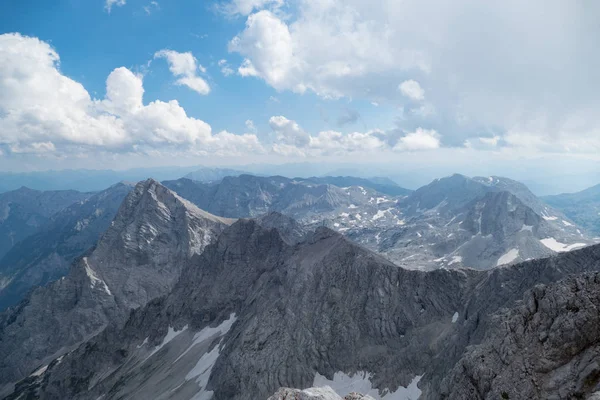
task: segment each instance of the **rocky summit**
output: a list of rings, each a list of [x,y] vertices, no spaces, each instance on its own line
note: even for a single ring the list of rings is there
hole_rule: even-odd
[[[170,291],[179,278],[182,268],[186,261],[204,250],[231,221],[206,213],[153,180],[148,180],[138,184],[127,196],[109,227],[94,248],[75,262],[66,276],[46,286],[36,289],[19,304],[0,315],[0,394],[10,391],[14,382],[26,376],[32,368],[61,356],[100,332],[109,324],[120,324],[126,321],[131,310],[138,308]]]

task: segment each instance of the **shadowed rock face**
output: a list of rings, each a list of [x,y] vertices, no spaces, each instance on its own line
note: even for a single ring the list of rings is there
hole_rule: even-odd
[[[180,276],[182,266],[191,257],[202,252],[231,221],[208,214],[154,181],[148,180],[137,185],[125,199],[115,218],[94,249],[74,263],[68,275],[46,287],[36,289],[19,305],[0,314],[0,385],[7,385],[25,376],[37,365],[57,357],[101,331],[110,323],[120,324],[126,320],[129,312],[170,291]]]
[[[7,283],[5,287],[0,290],[0,311],[19,302],[32,287],[43,285],[60,278],[68,273],[71,264],[75,258],[95,245],[102,234],[107,230],[115,216],[123,200],[134,187],[130,185],[119,183],[82,201],[75,203],[53,215],[37,232],[18,243],[0,260],[0,280],[4,279]]]
[[[549,258],[486,271],[464,270],[409,271],[398,267],[327,228],[321,228],[294,246],[284,240],[276,229],[266,228],[252,220],[240,220],[224,230],[216,242],[186,262],[179,281],[169,295],[158,298],[133,311],[123,327],[110,327],[99,335],[20,383],[14,396],[25,395],[45,399],[131,398],[183,399],[202,398],[244,400],[267,398],[281,387],[305,388],[314,386],[315,381],[338,382],[342,379],[358,380],[374,388],[373,397],[380,398],[386,393],[408,393],[413,384],[423,399],[437,399],[448,390],[443,380],[463,357],[469,345],[485,344],[487,335],[499,330],[495,314],[505,307],[516,308],[526,292],[539,284],[551,284],[574,274],[600,270],[600,247],[595,246]]]
[[[600,380],[600,367],[598,363],[600,332],[598,328],[600,321],[600,273],[592,273],[579,276],[574,276],[557,283],[536,286],[525,294],[524,299],[513,308],[500,313],[495,317],[493,326],[486,334],[483,342],[467,351],[443,382],[441,393],[445,399],[526,399],[591,398],[594,393],[598,395],[598,384]]]

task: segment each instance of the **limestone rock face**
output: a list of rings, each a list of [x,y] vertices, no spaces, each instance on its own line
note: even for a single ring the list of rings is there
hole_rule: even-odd
[[[0,314],[0,390],[10,390],[11,383],[28,375],[35,366],[50,362],[101,331],[110,323],[119,325],[126,321],[130,312],[156,298],[167,294],[178,280],[185,261],[202,252],[231,221],[205,213],[152,179],[138,184],[127,196],[107,231],[103,234],[96,247],[75,262],[67,276],[47,286],[36,289],[20,304]]]
[[[280,394],[325,396],[325,388],[313,393],[302,388],[330,386],[340,397],[355,391],[376,399],[402,399],[477,398],[477,393],[503,396],[504,384],[498,384],[499,392],[491,392],[496,371],[507,368],[506,382],[514,380],[514,392],[527,393],[529,360],[535,360],[535,369],[558,371],[552,381],[560,384],[532,398],[550,398],[557,393],[575,394],[578,388],[595,388],[594,357],[584,356],[586,347],[593,346],[596,300],[593,283],[582,284],[590,294],[573,303],[558,300],[574,290],[569,275],[600,271],[600,247],[594,246],[553,257],[485,271],[468,270],[439,270],[428,272],[404,270],[327,228],[320,228],[294,245],[283,239],[277,229],[263,227],[256,220],[240,220],[223,230],[216,241],[185,262],[179,281],[168,295],[159,297],[134,310],[122,326],[111,326],[62,358],[38,365],[46,369],[31,372],[29,377],[19,383],[13,397],[26,396],[43,399],[147,399],[181,399],[244,400],[268,398],[282,386],[301,389]],[[478,362],[469,363],[469,353],[479,345],[485,346],[491,336],[500,342],[507,340],[511,351],[490,351],[491,364],[480,371]],[[540,285],[565,285],[562,294],[549,297],[547,307],[527,293],[537,293]],[[566,387],[572,376],[557,366],[575,363],[582,385]],[[524,358],[518,376],[494,357],[512,357],[505,360]],[[553,320],[544,317],[536,323],[535,310],[551,309],[559,304]],[[518,334],[529,340],[543,340],[543,344],[528,351]],[[578,307],[582,319],[562,318],[564,311]],[[528,338],[527,330],[541,323]],[[464,379],[455,371],[464,366]],[[505,324],[497,322],[500,317],[512,322]],[[472,392],[467,386],[479,382]],[[578,335],[586,335],[580,344]],[[104,290],[99,281],[97,291]]]
[[[444,380],[442,386],[443,399],[525,399],[594,398],[597,394],[600,371],[598,360],[600,353],[600,273],[572,277],[549,285],[538,285],[526,293],[524,299],[515,307],[496,316],[493,327],[487,333],[482,343],[474,347],[467,352]]]

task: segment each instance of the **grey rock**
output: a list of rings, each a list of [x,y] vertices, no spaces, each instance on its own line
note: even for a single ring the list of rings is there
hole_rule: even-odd
[[[482,343],[469,349],[442,383],[441,390],[442,398],[453,399],[544,399],[595,398],[600,380],[600,366],[598,362],[600,351],[598,327],[600,323],[600,273],[591,273],[548,285],[537,285],[526,293],[524,299],[513,308],[500,313],[494,318],[493,326],[487,333]]]
[[[540,260],[536,260],[486,271],[460,270],[411,271],[400,268],[327,228],[320,228],[296,245],[287,244],[275,229],[266,229],[253,220],[240,220],[224,230],[216,242],[186,262],[179,281],[168,296],[160,297],[133,311],[123,327],[110,327],[59,360],[51,362],[44,372],[29,377],[19,384],[14,395],[45,399],[82,399],[155,398],[190,399],[196,396],[208,396],[214,400],[267,398],[281,387],[310,388],[318,377],[335,385],[338,373],[372,386],[371,397],[381,398],[387,393],[407,393],[410,386],[424,399],[439,399],[446,389],[443,379],[453,370],[470,346],[485,343],[488,334],[499,329],[495,314],[505,309],[517,307],[524,294],[538,285],[557,282],[571,275],[600,270],[600,246],[594,246]],[[552,351],[562,352],[559,341],[552,338]],[[581,371],[593,370],[592,359]],[[535,308],[535,301],[526,301],[527,306]],[[579,354],[568,347],[568,354]]]
[[[29,374],[34,367],[55,359],[101,331],[110,323],[118,325],[126,321],[131,311],[170,291],[179,278],[182,266],[191,257],[203,251],[231,221],[208,214],[151,179],[137,185],[124,200],[115,218],[94,249],[74,263],[68,275],[47,286],[36,289],[20,304],[0,314],[0,392],[10,390],[11,384]]]

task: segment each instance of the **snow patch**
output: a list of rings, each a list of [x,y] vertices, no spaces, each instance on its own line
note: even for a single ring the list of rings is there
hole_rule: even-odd
[[[351,204],[347,207],[350,209],[354,209],[358,208],[356,205],[352,204]]]
[[[156,346],[144,360],[145,361],[150,358],[150,357],[156,353],[166,345],[182,333],[188,329],[188,325],[186,325],[179,331],[177,331],[173,328],[169,326],[167,334],[160,345]]]
[[[558,252],[565,252],[573,250],[587,245],[584,243],[576,243],[569,245],[559,242],[554,238],[546,238],[539,241],[543,244],[543,245],[552,250]]]
[[[96,285],[100,285],[103,290],[109,295],[113,295],[112,294],[107,285],[102,279],[98,278],[98,277],[89,265],[87,257],[84,257],[83,260],[86,273],[90,280],[90,288],[95,289]]]
[[[450,265],[457,263],[461,263],[463,259],[461,256],[453,256],[452,260],[447,264]]]
[[[313,384],[316,387],[324,387],[329,386],[339,395],[343,397],[352,392],[357,392],[362,394],[371,396],[377,400],[411,400],[418,399],[422,392],[417,386],[423,375],[416,375],[407,387],[400,386],[394,393],[385,388],[381,390],[384,395],[380,395],[380,390],[374,388],[371,382],[372,375],[367,372],[360,371],[355,374],[350,376],[342,372],[336,372],[333,377],[333,380],[330,380],[316,372]]]
[[[48,365],[46,365],[41,367],[31,374],[30,376],[33,376],[38,377],[45,373],[48,367]]]
[[[219,326],[215,327],[207,327],[195,334],[192,343],[174,362],[175,363],[191,350],[195,345],[199,344],[208,339],[218,334],[222,336],[226,334],[231,328],[235,322],[236,322],[237,318],[235,313],[231,313],[228,319],[222,322]]]
[[[519,255],[519,250],[515,248],[513,248],[499,258],[497,262],[497,266],[508,264],[514,261]]]
[[[574,225],[568,222],[569,221],[562,220],[562,222],[565,226],[569,226],[570,227]]]
[[[528,225],[524,224],[523,225],[520,231],[522,232],[524,231],[528,231],[532,232],[533,230],[533,226]]]
[[[553,216],[549,216],[545,215],[547,216],[543,216],[544,219],[548,221],[554,221],[558,219],[558,217]]]
[[[213,392],[205,389],[206,387],[214,366],[220,354],[221,348],[220,344],[214,347],[210,352],[204,354],[198,361],[191,371],[186,375],[185,380],[187,381],[195,379],[201,390],[193,396],[191,400],[211,400]],[[220,325],[214,328],[208,327],[195,334],[193,342],[190,348],[218,334],[224,336],[231,328],[237,319],[235,314],[231,313],[228,320],[223,321]],[[188,352],[188,348],[178,359]]]
[[[452,323],[456,323],[459,317],[459,313],[457,312],[456,311],[453,315],[452,319]]]
[[[375,221],[384,217],[385,217],[385,211],[380,210],[379,209],[375,215],[373,215],[372,220]]]

